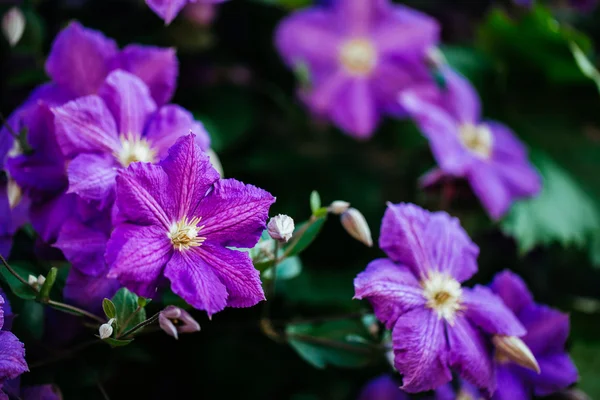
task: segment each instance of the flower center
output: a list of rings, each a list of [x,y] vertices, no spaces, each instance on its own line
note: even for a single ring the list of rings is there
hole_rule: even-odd
[[[13,209],[21,202],[23,194],[21,189],[15,181],[9,177],[7,184],[7,195],[10,209]]]
[[[461,309],[461,297],[462,291],[460,283],[450,276],[439,272],[432,272],[421,283],[423,290],[423,294],[427,301],[427,306],[437,312],[439,317],[446,319],[451,324],[457,312]]]
[[[361,38],[347,40],[341,47],[339,58],[342,65],[350,74],[360,76],[365,76],[371,73],[377,62],[377,51],[371,42],[367,39]]]
[[[463,146],[481,158],[488,159],[490,156],[492,151],[493,137],[489,128],[484,125],[476,125],[467,123],[459,126],[459,138]]]
[[[197,227],[202,217],[195,217],[188,221],[188,217],[185,217],[178,222],[174,222],[169,229],[168,236],[175,249],[180,251],[189,249],[191,247],[199,247],[207,238],[198,236],[199,231],[204,228],[204,225]]]
[[[128,167],[133,162],[149,162],[151,163],[155,161],[156,151],[152,148],[147,140],[132,136],[128,137],[121,136],[121,151],[117,154],[117,158],[123,167]]]

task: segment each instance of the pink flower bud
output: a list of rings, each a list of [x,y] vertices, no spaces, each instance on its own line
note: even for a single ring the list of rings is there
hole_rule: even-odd
[[[188,333],[200,331],[200,326],[197,321],[194,320],[192,316],[183,309],[170,305],[160,312],[159,317],[159,325],[164,332],[178,340],[178,333]]]
[[[18,43],[22,36],[25,30],[26,22],[24,15],[18,7],[14,7],[7,11],[4,15],[2,19],[2,31],[4,35],[11,47],[14,47]]]

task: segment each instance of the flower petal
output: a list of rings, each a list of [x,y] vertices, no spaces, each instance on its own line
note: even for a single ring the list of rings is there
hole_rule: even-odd
[[[494,366],[491,347],[479,330],[472,326],[468,319],[463,317],[459,317],[454,320],[452,325],[447,326],[448,345],[450,350],[449,362],[451,367],[457,370],[461,376],[474,385],[485,390],[489,393],[493,393],[496,386]]]
[[[175,251],[165,270],[165,275],[171,282],[171,287],[174,293],[178,295],[195,308],[200,310],[204,310],[208,313],[209,317],[225,308],[227,304],[228,296],[226,287],[221,281],[217,275],[216,270],[205,262],[197,251]]]
[[[460,123],[478,123],[481,117],[481,107],[479,95],[468,79],[450,67],[446,66],[441,71],[445,81],[446,86],[441,95],[443,108],[448,112]]]
[[[117,129],[120,135],[129,138],[140,138],[144,129],[146,122],[150,114],[156,110],[156,105],[150,94],[148,87],[136,76],[121,70],[115,70],[109,74],[104,83],[99,90],[99,94],[114,117],[117,124]]]
[[[516,274],[508,270],[504,270],[496,275],[490,285],[490,289],[501,298],[507,307],[517,315],[518,315],[523,308],[529,305],[533,304],[533,298],[524,281]]]
[[[66,258],[73,266],[73,268],[89,276],[98,276],[106,271],[106,266],[104,258],[104,254],[108,240],[108,236],[103,232],[93,229],[74,218],[70,218],[64,222],[54,246],[58,248],[62,251]]]
[[[195,135],[190,134],[180,138],[169,150],[169,154],[160,164],[168,176],[170,198],[175,199],[175,203],[176,211],[175,215],[178,220],[192,215],[195,209],[206,195],[209,188],[221,177],[218,173],[212,166],[208,157],[197,144],[195,139]]]
[[[521,376],[515,372],[515,369],[520,367],[508,364],[500,364],[496,366],[497,382],[497,388],[493,396],[493,400],[530,400],[532,397],[530,391],[526,386]]]
[[[161,225],[167,233],[174,219],[174,206],[170,200],[166,189],[169,185],[167,175],[160,166],[144,163],[132,163],[127,169],[119,171],[116,180],[116,205],[118,209],[117,219],[125,220],[142,225],[152,224]]]
[[[94,276],[90,276],[73,267],[69,272],[64,289],[64,296],[66,300],[75,305],[98,315],[102,315],[102,301],[105,297],[111,299],[121,286],[117,280],[105,277],[104,275]]]
[[[504,304],[501,298],[492,293],[490,289],[481,285],[477,285],[472,289],[463,288],[462,297],[462,303],[466,310],[466,316],[475,324],[487,333],[495,335],[522,336],[526,333],[525,329],[512,312]]]
[[[194,119],[193,115],[188,111],[176,105],[167,105],[160,108],[151,118],[148,124],[145,137],[151,144],[152,148],[158,152],[158,158],[161,160],[167,156],[168,150],[176,141],[180,137],[188,135],[190,132],[194,134],[196,142],[203,151],[208,150],[210,143],[209,135],[202,124]]]
[[[336,95],[336,100],[333,104],[330,113],[333,121],[352,136],[358,138],[367,138],[371,137],[380,119],[380,115],[377,109],[377,103],[369,80],[365,79],[350,79],[346,84],[342,86]]]
[[[33,228],[40,236],[43,241],[47,243],[53,243],[56,239],[64,222],[73,215],[73,210],[76,208],[77,196],[73,194],[62,194],[47,201],[39,203],[32,204],[30,211],[30,218]]]
[[[362,390],[357,400],[409,400],[409,396],[399,388],[399,384],[394,380],[392,376],[387,374],[378,377],[368,382]]]
[[[93,95],[76,99],[58,107],[52,109],[54,116],[57,141],[65,157],[73,157],[82,152],[91,152],[116,153],[121,147],[114,118],[100,97]]]
[[[166,25],[170,24],[177,15],[181,10],[188,2],[188,0],[146,0],[147,5],[149,6],[151,10],[164,20]]]
[[[337,65],[338,47],[340,42],[340,38],[331,25],[330,13],[320,9],[310,9],[296,12],[284,20],[277,28],[275,37],[276,41],[276,46],[282,57],[289,66],[294,67],[300,62],[308,64],[310,69],[331,68]]]
[[[175,91],[179,67],[175,49],[173,48],[163,48],[150,46],[134,45],[128,45],[120,53],[118,59],[118,67],[131,73],[140,78],[148,87],[154,100],[159,107],[171,100]]]
[[[392,332],[392,336],[394,352],[394,366],[403,376],[403,384],[402,389],[410,393],[431,390],[451,381],[452,376],[447,364],[447,345],[445,335],[445,323],[443,319],[438,318],[437,314],[429,310],[418,307],[400,316]]]
[[[487,212],[494,220],[498,220],[507,212],[513,201],[513,199],[508,187],[503,180],[500,171],[489,164],[484,162],[480,162],[475,165],[473,165],[468,174],[467,178],[474,192],[480,200]]]
[[[260,273],[253,266],[252,261],[247,252],[232,250],[205,242],[197,251],[199,255],[213,270],[220,280],[226,287],[228,295],[227,302],[227,306],[232,307],[250,307],[265,299],[260,277]]]
[[[190,215],[203,217],[199,224],[206,225],[200,232],[202,236],[206,236],[208,242],[215,244],[244,248],[250,248],[255,246],[263,230],[265,229],[270,205],[275,201],[274,197],[266,191],[251,185],[247,185],[233,179],[222,179],[215,183],[212,191],[199,203],[198,207],[190,210]]]
[[[399,54],[404,55],[410,52],[414,53],[423,59],[425,56],[425,51],[436,45],[439,40],[440,30],[440,25],[436,20],[423,13],[405,6],[399,5],[393,5],[393,12],[386,13],[388,18],[375,26],[372,35],[378,51],[380,55],[388,56],[394,54]]]
[[[565,352],[565,346],[570,330],[569,315],[546,306],[532,303],[521,310],[518,316],[527,330],[526,334],[522,339],[528,345],[535,356],[556,353],[561,353]]]
[[[106,260],[110,267],[108,278],[118,278],[122,282],[140,282],[149,284],[156,282],[173,253],[173,246],[164,230],[156,226],[138,226],[127,224],[121,224],[113,231],[107,245],[106,254]]]
[[[354,280],[355,298],[362,299],[367,298],[373,306],[375,314],[379,320],[386,324],[387,329],[391,329],[402,314],[413,309],[418,306],[424,306],[425,302],[422,289],[414,275],[408,268],[394,263],[388,259],[378,259],[370,262],[365,271],[360,273]]]
[[[530,381],[534,387],[534,392],[536,396],[546,396],[568,387],[578,381],[578,370],[566,351],[549,355],[545,355],[537,358],[541,372],[539,375],[532,371],[525,370],[521,371],[528,376]]]
[[[100,32],[85,28],[77,22],[72,22],[56,37],[46,63],[46,70],[48,74],[56,83],[69,89],[74,96],[82,96],[94,94],[100,86],[108,73],[110,60],[117,55],[118,47],[114,41],[105,37]]]
[[[112,155],[102,154],[98,155],[94,154],[80,154],[71,161],[68,166],[68,170],[69,186],[68,193],[75,193],[83,199],[90,201],[98,201],[100,208],[103,208],[114,200],[115,179],[117,174],[114,157]]]
[[[23,343],[21,343],[15,335],[10,332],[4,331],[0,331],[0,375],[4,380],[13,379],[25,372],[28,372],[28,367],[24,357],[25,357],[25,351]]]
[[[356,36],[368,34],[371,29],[381,24],[384,15],[392,11],[388,4],[388,0],[334,0],[333,7],[335,19],[335,26],[339,29]]]

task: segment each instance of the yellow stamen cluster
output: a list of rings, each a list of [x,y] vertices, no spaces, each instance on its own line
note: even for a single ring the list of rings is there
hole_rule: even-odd
[[[423,289],[423,295],[427,301],[426,305],[437,312],[439,317],[444,319],[450,323],[452,323],[457,312],[462,309],[461,302],[462,291],[460,283],[449,275],[438,272],[431,272],[425,279],[420,282]]]
[[[199,231],[203,229],[205,225],[199,226],[198,225],[202,217],[195,217],[189,221],[187,217],[185,217],[179,221],[172,224],[168,233],[168,236],[175,249],[180,251],[187,250],[191,247],[196,247],[201,246],[206,239],[206,237],[198,236]]]
[[[463,146],[481,158],[488,159],[491,155],[492,151],[493,139],[492,133],[488,127],[484,125],[475,125],[468,123],[460,126],[459,129],[459,138]]]
[[[359,38],[349,40],[342,44],[339,54],[339,59],[341,64],[350,74],[358,76],[365,76],[370,74],[376,65],[378,56],[377,51],[373,44],[367,39]]]
[[[142,138],[137,137],[134,135],[129,135],[128,137],[122,136],[120,137],[121,143],[121,149],[116,156],[117,159],[123,167],[126,167],[133,162],[147,162],[151,163],[155,161],[156,151],[153,149],[148,141]]]

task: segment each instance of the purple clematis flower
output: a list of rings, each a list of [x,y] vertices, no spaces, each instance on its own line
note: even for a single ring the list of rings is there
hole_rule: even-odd
[[[25,358],[25,351],[24,346],[13,333],[7,331],[4,326],[4,313],[8,303],[5,299],[4,293],[0,293],[0,330],[0,353],[2,356],[0,359],[0,400],[8,400],[9,398],[3,390],[3,386],[9,381],[18,377],[23,373],[28,371],[28,367]],[[9,306],[7,314],[11,313]]]
[[[500,360],[497,367],[498,379],[498,388],[492,399],[496,400],[523,400],[532,398],[532,395],[539,396],[546,396],[566,388],[577,381],[578,377],[577,370],[565,349],[565,345],[569,332],[569,316],[549,307],[535,303],[531,294],[520,277],[509,271],[504,271],[496,275],[490,287],[516,315],[527,330],[527,334],[521,338],[532,351],[539,364],[542,373],[538,374],[517,365],[504,363]]]
[[[145,163],[134,163],[118,173],[116,205],[117,211],[115,228],[108,243],[106,258],[110,266],[109,277],[119,278],[120,282],[142,296],[151,297],[161,278],[166,277],[170,281],[172,290],[195,308],[205,310],[211,315],[227,307],[249,307],[265,299],[260,279],[247,252],[233,250],[227,247],[250,248],[254,246],[265,228],[269,207],[276,200],[268,192],[232,179],[221,179],[192,134],[181,138],[169,150],[169,155],[157,165]]]
[[[116,70],[109,74],[104,84],[100,87],[98,95],[91,95],[79,98],[53,109],[57,140],[64,156],[70,161],[68,168],[69,187],[68,192],[76,194],[85,200],[98,203],[100,208],[112,205],[114,198],[115,178],[119,169],[127,167],[131,162],[154,162],[164,158],[169,147],[181,136],[193,131],[197,133],[196,141],[204,151],[209,148],[209,137],[201,124],[195,121],[191,113],[175,105],[167,105],[158,109],[150,94],[148,87],[136,76],[120,70]]]
[[[477,270],[476,258],[479,250],[460,226],[458,221],[444,212],[430,213],[412,204],[389,204],[382,222],[379,244],[389,258],[372,261],[355,280],[355,298],[370,300],[376,315],[392,332],[395,368],[403,375],[403,389],[408,392],[417,392],[435,389],[449,382],[452,378],[450,367],[468,381],[490,393],[495,390],[496,384],[490,342],[487,335],[523,336],[525,329],[503,302],[486,287],[478,286],[472,289],[461,287],[461,283],[471,277]]]
[[[418,89],[405,91],[400,96],[400,102],[408,111],[429,141],[433,153],[443,174],[436,170],[423,178],[423,183],[427,185],[443,176],[466,178],[492,218],[497,219],[503,216],[515,200],[536,195],[541,189],[540,176],[528,160],[525,146],[521,143],[510,129],[500,123],[492,121],[481,121],[481,107],[479,98],[475,90],[465,78],[445,66],[442,70],[446,83],[446,90],[441,90],[437,99],[431,99],[430,93],[423,94]]]
[[[276,45],[286,63],[292,68],[307,67],[310,76],[311,86],[302,98],[314,112],[328,118],[349,134],[357,138],[367,138],[372,135],[382,115],[390,113],[400,117],[406,113],[397,101],[397,92],[420,82],[431,86],[432,81],[425,63],[426,52],[438,42],[439,26],[434,19],[405,6],[393,5],[387,0],[334,0],[330,6],[318,6],[294,13],[280,24],[276,33]]]
[[[189,4],[201,3],[210,4],[222,3],[227,0],[146,0],[146,4],[150,7],[151,10],[164,20],[166,25],[170,24],[184,7]]]
[[[411,396],[399,388],[400,384],[390,375],[386,374],[373,379],[366,384],[359,395],[358,400],[409,400]],[[444,385],[428,396],[421,396],[420,399],[427,400],[456,400],[456,396],[451,386],[452,385]]]

